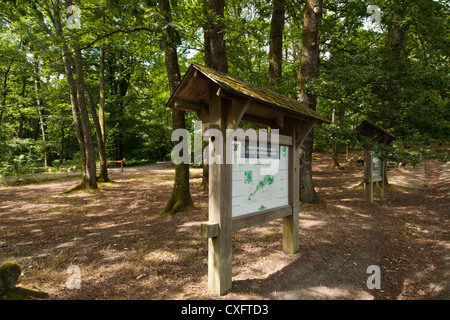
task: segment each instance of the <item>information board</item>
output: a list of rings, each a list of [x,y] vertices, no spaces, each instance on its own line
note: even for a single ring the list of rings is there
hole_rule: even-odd
[[[289,205],[288,183],[289,151],[289,147],[275,144],[263,146],[241,141],[238,141],[233,144],[234,160],[232,167],[232,217],[242,216],[248,214],[275,208]]]
[[[375,181],[377,181],[375,180],[381,181],[382,177],[381,176],[381,159],[375,154],[373,154],[372,157],[372,176]]]

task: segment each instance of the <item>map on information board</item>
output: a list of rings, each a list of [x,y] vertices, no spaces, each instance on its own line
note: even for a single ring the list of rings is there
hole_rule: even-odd
[[[269,146],[257,146],[241,141],[234,142],[234,162],[232,166],[232,217],[240,216],[256,212],[283,206],[288,205],[288,180],[289,148],[286,146],[273,145]]]
[[[373,166],[372,169],[372,173],[373,177],[381,177],[381,161],[378,155],[374,154],[372,156],[372,162]]]

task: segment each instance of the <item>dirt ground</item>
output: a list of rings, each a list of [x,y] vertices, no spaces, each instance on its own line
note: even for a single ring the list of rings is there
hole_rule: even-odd
[[[332,169],[329,155],[316,154],[314,158],[314,180],[321,204],[303,205],[300,215],[300,250],[296,255],[282,252],[282,228],[281,219],[237,231],[233,235],[233,288],[225,297],[207,291],[207,240],[200,236],[200,223],[207,220],[207,194],[200,190],[201,170],[191,169],[191,191],[196,207],[188,212],[171,217],[159,216],[172,189],[174,172],[164,164],[126,168],[123,173],[116,169],[111,170],[111,176],[115,183],[102,184],[99,191],[62,194],[77,182],[74,178],[49,182],[0,185],[0,262],[15,261],[24,269],[18,286],[46,293],[50,299],[352,299],[449,299],[450,257],[449,217],[450,165],[428,161],[418,167],[389,168],[389,184],[384,199],[375,198],[373,206],[363,202],[363,190],[359,185],[363,177],[363,165],[358,163],[345,163],[342,169]],[[66,271],[71,264],[79,266],[81,273],[81,289],[67,289],[66,282],[70,275]],[[366,269],[372,265],[379,266],[381,271],[381,289],[368,289],[366,283],[369,276]]]

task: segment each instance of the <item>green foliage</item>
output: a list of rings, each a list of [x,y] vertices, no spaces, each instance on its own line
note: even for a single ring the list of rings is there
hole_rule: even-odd
[[[59,48],[64,41],[70,49],[83,48],[84,71],[87,85],[98,105],[100,92],[99,73],[99,48],[105,49],[106,133],[108,160],[131,159],[136,162],[167,160],[171,149],[171,110],[165,106],[169,93],[163,48],[176,45],[182,75],[190,61],[204,63],[204,44],[203,29],[209,18],[203,1],[171,1],[172,23],[165,23],[159,12],[158,1],[131,2],[123,0],[109,0],[103,3],[92,0],[83,0],[76,3],[81,9],[81,29],[69,30],[66,25],[65,9],[61,1],[62,20],[64,37],[51,37],[47,29],[53,30],[48,14],[48,1],[9,1],[0,3],[0,175],[40,172],[44,164],[44,151],[47,151],[48,161],[57,167],[80,162],[80,151],[75,133],[67,85]],[[428,146],[447,143],[450,137],[449,76],[449,6],[445,1],[413,0],[334,0],[325,2],[321,36],[321,54],[320,75],[305,88],[318,96],[317,111],[329,120],[335,115],[334,123],[315,128],[314,150],[330,151],[332,143],[337,141],[341,151],[362,146],[354,130],[365,118],[393,132],[397,139],[388,150],[377,150],[393,161],[415,163],[426,157],[448,159],[447,151],[437,152]],[[229,73],[244,80],[267,87],[269,39],[272,0],[228,0],[225,9],[225,26]],[[303,8],[304,2],[287,0],[283,41],[283,73],[281,84],[275,90],[295,99],[298,93],[298,75],[300,67]],[[404,34],[400,59],[391,59],[389,41],[393,30],[401,30]],[[368,23],[367,5],[378,5],[381,10],[381,23],[378,27]],[[40,79],[40,89],[35,89],[36,79]],[[187,115],[187,124],[197,116]],[[37,99],[41,100],[41,110],[37,110]],[[40,122],[44,124],[45,143]]]

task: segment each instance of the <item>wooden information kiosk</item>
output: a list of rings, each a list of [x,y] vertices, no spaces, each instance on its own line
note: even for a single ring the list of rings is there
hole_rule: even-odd
[[[299,149],[304,140],[315,124],[320,124],[327,121],[309,108],[294,100],[269,90],[248,83],[192,62],[178,87],[167,103],[170,107],[197,113],[202,123],[202,131],[212,128],[217,129],[222,133],[223,137],[227,137],[227,129],[237,129],[241,121],[261,125],[273,130],[278,129],[280,134],[277,144],[270,144],[271,151],[279,161],[279,168],[276,174],[260,175],[258,165],[245,164],[213,163],[209,165],[209,221],[202,224],[202,235],[208,238],[208,288],[220,295],[227,293],[232,287],[232,232],[250,226],[263,223],[278,218],[283,218],[283,249],[293,254],[299,250],[299,214],[300,210],[299,195]],[[235,141],[234,157],[251,158],[252,150],[247,146],[252,137]],[[223,159],[227,158],[226,138],[222,142]]]
[[[364,175],[364,188],[365,192],[364,196],[365,202],[372,204],[373,202],[373,184],[380,181],[381,187],[381,197],[384,197],[384,187],[387,176],[387,161],[371,151],[369,148],[364,148],[364,162],[365,166]],[[386,145],[390,145],[395,140],[394,136],[384,129],[368,121],[364,121],[355,129],[362,135],[371,138],[374,143],[382,143]]]

